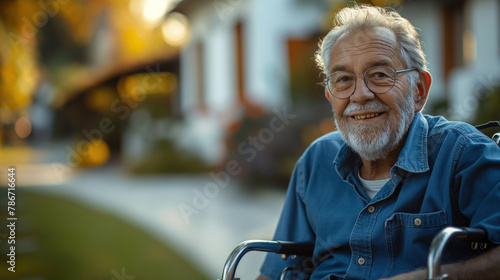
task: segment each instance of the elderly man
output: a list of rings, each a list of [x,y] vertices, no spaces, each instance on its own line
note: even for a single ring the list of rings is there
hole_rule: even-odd
[[[424,268],[431,239],[446,226],[469,226],[486,230],[490,244],[500,244],[500,150],[493,141],[469,125],[421,114],[429,93],[431,79],[415,27],[394,11],[375,7],[355,5],[341,10],[336,17],[336,25],[323,40],[317,55],[317,62],[327,76],[325,94],[332,107],[337,131],[317,139],[298,160],[291,180],[283,209],[274,239],[315,243],[313,269],[310,279],[426,279]],[[500,279],[500,248],[496,247],[486,252],[475,252],[469,244],[455,244],[445,261],[451,263],[441,268],[453,279]],[[284,260],[270,253],[262,266],[260,279],[278,279],[283,267],[304,265],[301,258]]]

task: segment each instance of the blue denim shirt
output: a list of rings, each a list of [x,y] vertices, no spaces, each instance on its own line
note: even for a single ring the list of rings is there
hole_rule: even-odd
[[[361,161],[360,157],[349,148],[337,132],[330,133],[318,139],[309,147],[298,161],[294,170],[274,239],[278,240],[305,241],[314,242],[314,270],[310,279],[377,279],[425,267],[431,239],[443,228],[450,225],[475,227],[485,229],[491,242],[496,244],[500,243],[500,150],[493,141],[468,124],[448,121],[441,117],[425,116],[417,112],[411,126],[404,146],[391,172],[391,178],[372,200],[366,195],[357,175]],[[268,254],[261,269],[262,274],[271,279],[279,279],[282,269],[290,265],[312,267],[300,258],[284,261],[277,254]],[[470,244],[457,243],[449,253],[446,261],[455,261],[468,257],[473,253]]]

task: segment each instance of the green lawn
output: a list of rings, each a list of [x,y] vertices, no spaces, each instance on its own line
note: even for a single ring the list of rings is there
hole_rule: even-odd
[[[17,188],[16,214],[18,218],[16,230],[16,273],[8,272],[5,263],[7,248],[5,225],[1,229],[0,249],[1,253],[0,279],[23,279],[29,277],[38,277],[37,279],[63,280],[80,279],[126,280],[183,279],[209,279],[181,256],[140,229],[111,215],[90,208],[75,201],[58,197],[41,194],[31,191],[27,188]],[[0,207],[6,208],[7,189],[3,187],[0,190]],[[5,209],[0,209],[0,221],[6,221]]]

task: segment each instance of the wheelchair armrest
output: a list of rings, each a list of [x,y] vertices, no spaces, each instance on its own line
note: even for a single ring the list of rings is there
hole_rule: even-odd
[[[456,239],[460,239],[472,241],[484,241],[486,238],[486,233],[483,229],[467,228],[447,227],[440,231],[433,239],[430,246],[427,264],[427,280],[439,280],[446,279],[448,275],[440,275],[440,265],[442,254],[446,245],[447,245],[450,240]]]
[[[492,136],[492,140],[500,147],[500,133],[496,133]]]
[[[276,241],[281,244],[281,249],[277,252],[275,253],[286,255],[311,256],[313,255],[314,247],[314,243],[308,242],[300,242],[280,241]]]
[[[233,250],[226,261],[224,266],[221,280],[233,280],[238,263],[245,254],[251,251],[273,252],[278,254],[291,255],[312,256],[314,248],[314,243],[295,242],[283,241],[250,240],[241,243]]]

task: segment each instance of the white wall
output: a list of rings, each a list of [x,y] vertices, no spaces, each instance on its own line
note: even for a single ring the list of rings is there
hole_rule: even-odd
[[[233,26],[216,21],[213,26],[205,41],[205,61],[206,73],[205,78],[206,86],[206,104],[209,111],[218,114],[223,112],[237,100],[237,81],[235,56],[236,56],[234,47],[235,39]]]
[[[180,56],[180,100],[181,112],[185,114],[194,108],[194,104],[196,93],[196,83],[192,82],[197,78],[194,70],[196,66],[196,57],[195,46],[191,44],[182,50]]]
[[[475,36],[477,49],[475,62],[472,65],[473,71],[482,75],[493,73],[498,73],[500,68],[500,31],[499,27],[500,23],[499,15],[500,9],[498,0],[479,0],[477,1],[471,1],[470,17],[474,20],[471,21],[471,29]]]
[[[286,60],[286,54],[283,47],[283,34],[281,34],[278,26],[281,15],[277,12],[281,6],[281,1],[272,1],[256,0],[249,3],[249,10],[247,11],[245,24],[245,42],[246,88],[249,99],[270,109],[284,103],[286,99],[285,90],[285,85],[287,78],[283,66]]]
[[[245,38],[247,91],[250,99],[269,109],[291,102],[288,90],[289,84],[289,71],[287,38],[292,37],[303,37],[319,30],[320,21],[323,15],[321,10],[314,4],[305,3],[301,4],[295,1],[287,0],[275,0],[271,1],[261,0],[249,1],[249,9],[245,15],[247,25]],[[310,54],[311,60],[315,54]]]
[[[456,120],[471,121],[479,105],[484,99],[484,94],[491,93],[492,86],[500,86],[500,54],[499,35],[500,31],[499,26],[499,14],[500,8],[497,0],[478,0],[476,1],[469,1],[469,8],[466,10],[470,29],[475,39],[476,49],[475,58],[470,65],[455,70],[450,79],[450,95],[453,113],[452,119]]]
[[[438,4],[428,1],[414,2],[406,1],[403,9],[400,9],[400,14],[411,22],[417,28],[417,31],[420,35],[423,50],[426,55],[429,71],[433,78],[430,95],[426,106],[431,106],[436,101],[446,97],[446,88],[443,75],[443,51],[442,22]]]
[[[235,99],[234,83],[230,82],[234,79],[234,72],[232,68],[233,59],[231,54],[232,44],[231,46],[232,34],[228,30],[227,23],[225,26],[218,18],[210,1],[190,12],[188,16],[191,29],[191,41],[181,53],[180,64],[181,86],[180,90],[181,98],[181,109],[185,117],[183,129],[178,135],[178,144],[185,148],[198,153],[208,164],[215,164],[220,161],[224,152],[223,142],[224,136],[224,128],[221,123],[218,115]],[[204,84],[204,95],[203,100],[198,100],[198,72],[203,76]],[[203,46],[203,69],[199,69],[197,46],[201,42]],[[204,112],[198,110],[200,102],[208,109]]]
[[[297,2],[285,0],[266,1],[262,0],[252,1],[222,1],[217,8],[211,0],[201,4],[187,15],[190,21],[192,36],[191,43],[181,52],[181,106],[187,125],[181,141],[184,145],[199,151],[208,162],[215,162],[220,159],[224,152],[222,145],[226,126],[239,114],[233,110],[237,97],[237,75],[235,26],[240,20],[243,24],[243,44],[245,84],[244,93],[247,99],[269,110],[290,103],[288,88],[289,82],[289,71],[287,45],[287,38],[305,36],[319,29],[321,10],[308,3],[297,6]],[[200,41],[203,45],[204,55],[204,100],[197,100],[197,84],[198,62],[196,46]],[[207,112],[201,112],[197,110],[197,102],[204,102]],[[203,127],[203,137],[196,137],[197,131]],[[309,54],[312,60],[313,54]]]

